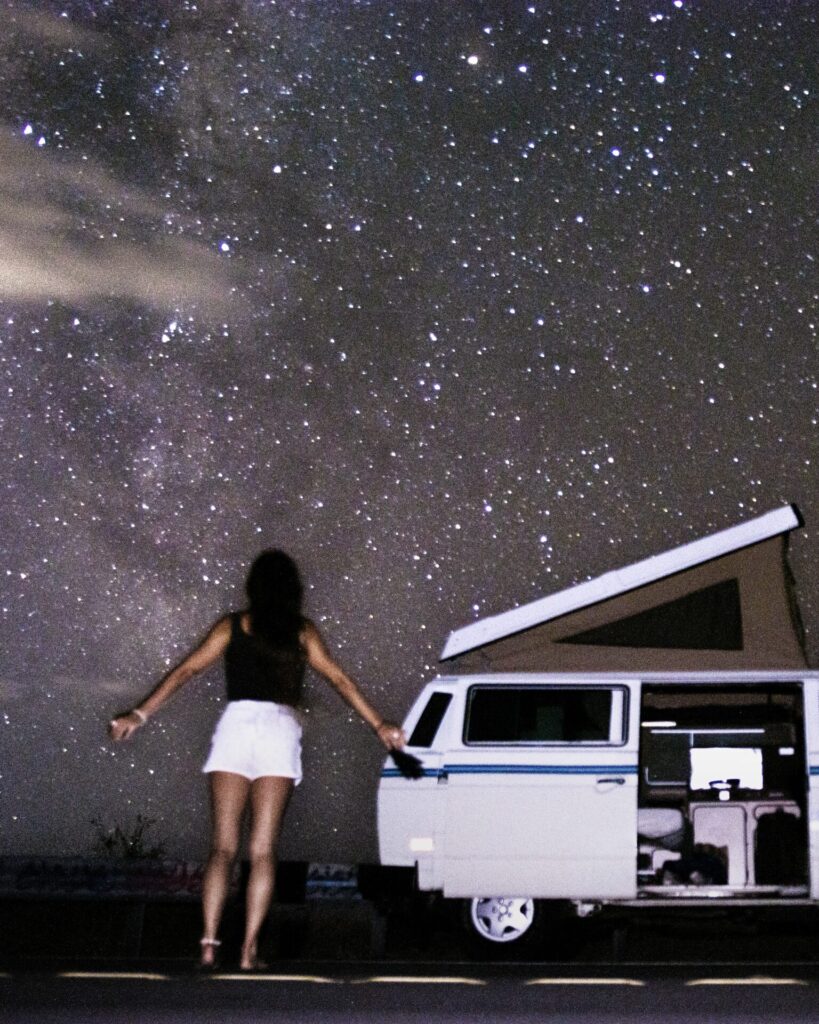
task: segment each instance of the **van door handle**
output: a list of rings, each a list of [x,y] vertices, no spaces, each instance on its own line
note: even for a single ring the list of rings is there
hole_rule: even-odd
[[[596,784],[600,785],[603,784],[624,785],[626,780],[621,776],[616,777],[608,777],[600,778],[596,779]]]
[[[437,785],[446,784],[448,781],[448,770],[440,769],[437,774]]]

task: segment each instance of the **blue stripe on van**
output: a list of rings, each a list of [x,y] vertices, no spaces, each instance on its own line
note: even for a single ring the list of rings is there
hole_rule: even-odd
[[[491,764],[451,765],[447,764],[440,769],[423,769],[423,777],[436,777],[442,773],[451,774],[524,774],[569,775],[612,774],[633,775],[638,773],[638,765],[585,765],[499,764]],[[391,778],[402,777],[402,773],[396,768],[384,768],[381,773],[381,778]]]
[[[381,773],[381,778],[400,778],[405,777],[401,771],[396,768],[384,768]],[[436,777],[440,774],[440,770],[436,768],[437,769],[422,769],[422,777]],[[415,781],[413,778],[411,781]]]
[[[819,765],[811,765],[809,768],[809,774],[812,776],[819,776]]]
[[[556,774],[560,775],[573,774],[599,774],[603,773],[622,774],[638,774],[638,765],[553,765],[531,764],[490,764],[456,765],[444,765],[444,771],[450,774]]]

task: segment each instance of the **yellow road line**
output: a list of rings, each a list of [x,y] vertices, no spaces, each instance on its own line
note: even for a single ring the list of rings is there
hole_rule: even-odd
[[[356,979],[352,984],[437,984],[483,986],[487,985],[486,980],[474,978],[449,976],[375,976],[363,979]]]
[[[67,971],[58,973],[57,977],[68,979],[101,979],[124,980],[146,980],[153,981],[168,980],[168,976],[164,974],[144,972],[108,971]]]
[[[764,976],[748,976],[736,978],[710,978],[694,979],[686,982],[686,986],[743,986],[764,985],[807,986],[808,982],[800,979]]]
[[[255,981],[278,982],[297,982],[319,984],[335,984],[340,983],[334,979],[321,976],[290,974],[253,973],[248,972],[223,973],[208,975],[209,980],[226,981]]]
[[[585,977],[549,977],[528,980],[524,984],[528,986],[539,985],[593,985],[604,986],[609,985],[639,987],[644,987],[646,983],[642,980],[627,978]]]
[[[248,972],[226,973],[207,975],[209,980],[224,981],[295,982],[314,984],[386,984],[487,986],[489,982],[481,978],[458,976],[396,975],[382,975],[365,978],[347,979],[305,974],[279,973],[252,973]],[[757,975],[740,977],[708,977],[691,979],[684,982],[686,987],[719,986],[809,986],[810,982],[798,978]],[[647,983],[641,979],[614,977],[555,976],[529,979],[522,983],[526,986],[607,986],[645,987]],[[129,971],[63,971],[56,974],[57,978],[79,980],[166,981],[170,976],[162,973]],[[8,972],[0,972],[0,978],[10,978],[15,975]]]

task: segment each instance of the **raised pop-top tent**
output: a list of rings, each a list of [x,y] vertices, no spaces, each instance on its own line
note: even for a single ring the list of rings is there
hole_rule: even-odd
[[[439,659],[456,672],[507,671],[647,671],[805,668],[806,662],[801,624],[786,557],[788,534],[803,523],[797,509],[790,505],[519,607],[472,623],[450,634]]]

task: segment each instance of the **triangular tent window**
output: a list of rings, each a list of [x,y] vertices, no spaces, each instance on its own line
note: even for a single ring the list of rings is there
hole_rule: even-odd
[[[738,579],[731,579],[699,590],[624,618],[559,639],[557,643],[566,643],[599,646],[739,651],[743,649],[742,618]]]

